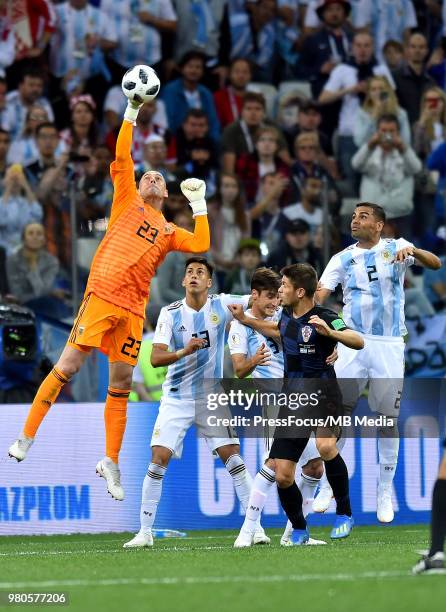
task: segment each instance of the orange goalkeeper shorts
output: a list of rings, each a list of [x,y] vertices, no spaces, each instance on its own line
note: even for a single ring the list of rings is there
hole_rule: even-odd
[[[124,308],[113,304],[91,293],[82,302],[67,343],[74,348],[85,351],[91,348],[96,348],[107,355],[110,362],[124,362],[134,366],[136,365],[141,344],[143,329],[143,318],[138,316]]]

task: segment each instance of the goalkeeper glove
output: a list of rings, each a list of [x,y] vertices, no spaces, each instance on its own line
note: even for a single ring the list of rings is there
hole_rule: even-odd
[[[204,181],[196,178],[190,178],[183,181],[180,186],[183,194],[188,200],[193,212],[193,217],[203,215],[207,215],[207,207],[205,197],[206,185]]]
[[[130,100],[128,100],[126,109],[124,115],[124,119],[128,121],[133,124],[135,124],[139,111],[143,104]]]

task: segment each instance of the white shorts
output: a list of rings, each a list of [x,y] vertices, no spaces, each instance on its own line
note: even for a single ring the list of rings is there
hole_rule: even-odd
[[[303,467],[310,461],[314,459],[320,459],[320,455],[317,449],[314,435],[313,433],[307,444],[302,454],[298,463],[299,466]]]
[[[195,423],[198,432],[205,437],[208,446],[212,452],[223,446],[229,445],[240,444],[239,439],[235,437],[235,433],[232,428],[228,428],[228,437],[213,437],[209,435],[210,428],[206,421],[207,413],[201,416],[197,413],[195,400],[184,400],[168,397],[162,397],[157,418],[154,427],[151,440],[151,446],[162,446],[171,450],[173,458],[180,458],[182,454],[183,444],[184,438],[189,428]]]
[[[404,357],[405,347],[403,339],[399,337],[385,337],[364,335],[365,346],[362,350],[356,351],[338,343],[338,359],[335,363],[335,370],[343,395],[343,404],[353,409],[369,381],[369,394],[368,398],[369,406],[372,411],[391,417],[398,417],[404,378]]]

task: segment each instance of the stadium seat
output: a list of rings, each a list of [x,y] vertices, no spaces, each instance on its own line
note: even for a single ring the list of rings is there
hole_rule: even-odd
[[[80,267],[86,270],[90,270],[91,263],[98,246],[99,246],[100,240],[99,238],[77,238],[77,262]]]
[[[279,99],[286,95],[294,94],[299,95],[308,99],[312,98],[311,86],[308,81],[296,80],[288,80],[280,83],[278,91],[279,93]]]
[[[158,283],[158,279],[156,276],[152,279],[150,287],[150,299],[151,303],[156,304],[161,304],[162,302],[160,295]]]
[[[264,83],[256,82],[252,82],[248,84],[247,89],[253,92],[260,93],[264,96],[266,103],[266,110],[268,117],[273,118],[275,114],[275,107],[277,95],[277,89],[272,85]]]

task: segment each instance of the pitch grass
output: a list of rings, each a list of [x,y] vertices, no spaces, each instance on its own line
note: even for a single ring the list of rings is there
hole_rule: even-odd
[[[428,528],[419,526],[355,528],[350,538],[332,543],[327,529],[314,529],[311,536],[329,541],[328,546],[284,548],[279,546],[279,532],[271,529],[272,545],[239,550],[232,549],[235,533],[226,531],[190,532],[188,538],[157,540],[153,549],[123,550],[122,545],[132,534],[19,537],[3,537],[0,541],[0,591],[55,592],[68,591],[70,599],[68,610],[127,612],[141,610],[190,612],[289,611],[328,612],[411,612],[444,609],[446,598],[446,576],[412,576],[409,571],[417,558],[415,550],[428,547]]]

